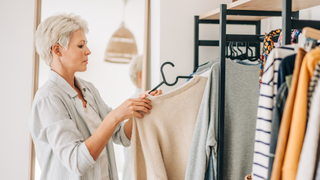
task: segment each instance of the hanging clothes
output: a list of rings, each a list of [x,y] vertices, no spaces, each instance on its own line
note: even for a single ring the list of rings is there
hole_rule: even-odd
[[[265,65],[260,91],[258,113],[256,123],[255,139],[254,150],[253,164],[252,171],[252,179],[268,179],[269,154],[270,150],[271,132],[273,113],[273,108],[275,101],[275,97],[277,93],[277,88],[278,74],[279,66],[283,58],[284,58],[295,53],[295,46],[291,45],[287,46],[273,49],[269,55]]]
[[[216,147],[212,146],[216,143],[213,142],[214,138],[213,136],[214,132],[213,126],[214,126],[212,118],[210,115],[210,108],[209,104],[211,99],[209,99],[217,93],[211,94],[213,90],[211,90],[212,84],[218,82],[212,79],[212,71],[213,65],[218,66],[218,60],[215,60],[206,65],[202,67],[197,70],[197,74],[202,74],[208,72],[207,68],[211,65],[209,72],[208,80],[205,89],[199,110],[199,112],[193,134],[188,161],[186,173],[185,180],[192,180],[196,178],[200,179],[204,179],[206,171],[210,156],[210,154],[215,155],[211,152]],[[216,167],[215,161],[212,167]],[[215,87],[216,85],[212,86]]]
[[[198,68],[195,74],[198,75],[202,76],[209,77],[211,73],[210,74],[211,68],[213,65],[214,64],[219,62],[219,59],[217,59],[215,60],[209,61],[208,63]]]
[[[268,175],[268,179],[270,179],[273,165],[275,153],[276,148],[278,140],[278,135],[284,108],[288,94],[288,87],[286,83],[283,83],[279,89],[277,94],[276,97],[275,104],[273,110],[272,127],[271,134],[270,149],[269,160]]]
[[[318,162],[318,167],[317,167],[315,175],[314,180],[320,180],[320,168],[319,163],[320,163],[318,160],[317,164]],[[320,153],[320,149],[318,149],[318,155]]]
[[[284,108],[288,94],[291,82],[291,78],[288,79],[288,76],[292,76],[293,73],[296,54],[294,54],[284,58],[281,62],[279,66],[278,75],[278,80],[277,84],[278,90],[275,101],[275,104],[273,108],[273,115],[272,122],[271,135],[270,148],[269,159],[268,174],[268,178],[266,179],[270,179],[273,166],[274,158],[277,144],[278,140],[279,130],[283,113]]]
[[[274,161],[270,180],[280,180],[281,178],[282,167],[284,156],[285,151],[287,146],[287,140],[290,127],[293,109],[293,105],[295,101],[296,94],[298,83],[299,77],[302,61],[306,53],[303,49],[300,48],[297,53],[295,63],[295,67],[290,88],[291,89],[288,94],[282,117],[281,122],[278,138],[278,141],[276,149],[276,154],[274,158]]]
[[[313,73],[313,75],[311,79],[311,82],[309,83],[308,94],[308,98],[307,113],[307,117],[309,117],[310,107],[311,109],[312,100],[315,90],[316,87],[319,81],[320,77],[320,62],[319,62],[315,69]]]
[[[290,130],[288,138],[288,143],[284,159],[282,179],[289,180],[295,180],[301,151],[304,137],[306,124],[307,114],[307,102],[308,90],[309,84],[313,75],[314,70],[320,60],[320,49],[318,47],[308,53],[307,53],[302,63],[301,71],[299,77],[299,81],[297,89],[296,100],[294,104],[293,114],[292,119]]]
[[[281,62],[279,66],[278,75],[278,80],[277,85],[278,91],[282,84],[286,82],[287,75],[288,76],[293,74],[294,67],[296,56],[296,54],[294,54],[289,56],[288,56],[284,58]]]
[[[199,75],[207,77],[209,76],[206,74],[210,74],[207,72],[210,71],[211,67],[214,63],[218,62],[218,59],[214,60],[208,62],[201,65],[197,68],[196,72],[195,72],[191,74],[190,75],[190,76]],[[186,80],[188,82],[190,80],[191,80],[191,78]]]
[[[215,180],[214,169],[214,164],[213,153],[211,149],[210,153],[208,167],[206,171],[204,180]]]
[[[297,175],[296,179],[312,180],[314,177],[314,173],[316,169],[317,153],[319,144],[320,128],[320,113],[319,109],[320,95],[320,85],[319,81],[320,73],[320,64],[318,64],[313,74],[313,76],[309,86],[308,99],[308,106],[310,111],[308,121],[307,129],[301,153],[300,158]]]
[[[224,147],[224,153],[225,153],[223,166],[224,172],[224,180],[230,180],[239,179],[239,177],[244,177],[251,172],[255,124],[257,104],[258,100],[259,88],[258,78],[256,73],[259,69],[259,65],[245,65],[239,64],[227,59],[226,62],[226,77],[225,112]],[[219,63],[214,63],[211,69],[211,73],[209,77],[199,111],[188,161],[186,176],[186,180],[204,179],[207,165],[209,160],[210,151],[210,147],[213,147],[215,178],[216,179],[217,156],[218,136],[218,98],[219,76]]]
[[[133,173],[133,179],[140,180],[184,180],[190,147],[199,109],[206,83],[208,78],[199,76],[194,76],[190,81],[181,87],[168,93],[158,96],[153,96],[147,95],[147,98],[151,100],[151,104],[153,108],[151,114],[145,114],[143,119],[138,118],[134,118],[133,123],[133,129],[131,143],[131,158]]]
[[[265,65],[269,55],[274,48],[274,43],[272,39],[273,37],[274,36],[280,33],[281,33],[282,30],[280,29],[275,29],[277,30],[272,30],[269,34],[265,33],[265,38],[263,42],[263,49],[262,47],[263,53],[260,58],[262,62],[260,66],[259,74],[259,78],[260,88],[261,86],[263,73],[264,71]]]

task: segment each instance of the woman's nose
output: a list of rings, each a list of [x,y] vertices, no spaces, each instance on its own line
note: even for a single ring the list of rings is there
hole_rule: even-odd
[[[90,49],[87,47],[86,55],[90,55],[91,53]]]

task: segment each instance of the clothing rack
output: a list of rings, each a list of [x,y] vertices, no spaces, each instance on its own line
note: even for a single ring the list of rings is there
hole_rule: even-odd
[[[257,0],[253,0],[249,1],[245,0],[240,0],[229,4],[221,4],[219,8],[199,16],[195,16],[195,31],[194,62],[194,70],[199,66],[199,46],[219,46],[219,56],[220,60],[219,75],[218,124],[219,133],[218,131],[217,168],[217,180],[223,180],[223,164],[224,134],[225,108],[225,93],[226,71],[226,64],[225,49],[229,42],[235,41],[240,42],[249,42],[249,46],[254,46],[256,55],[260,53],[260,47],[261,19],[269,17],[282,16],[282,44],[285,45],[290,44],[291,40],[291,29],[301,29],[308,26],[316,29],[320,29],[320,21],[304,20],[299,20],[299,10],[309,8],[315,6],[320,5],[320,1],[316,0],[282,0],[282,7],[278,0],[261,1]],[[206,40],[199,40],[199,24],[220,24],[220,29],[219,40],[208,41]],[[254,35],[234,35],[226,34],[226,24],[245,25],[255,25],[256,31]],[[266,5],[263,3],[274,4],[274,9],[265,9]],[[305,3],[295,3],[299,1],[305,1]]]

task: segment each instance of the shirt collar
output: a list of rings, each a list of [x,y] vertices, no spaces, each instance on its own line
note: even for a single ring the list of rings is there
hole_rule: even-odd
[[[85,91],[86,93],[87,87],[81,82],[83,81],[79,80],[81,79],[75,76],[75,82],[76,84],[82,92],[83,96],[85,96]]]
[[[74,90],[66,80],[57,73],[55,72],[56,71],[50,70],[49,75],[49,79],[55,83],[66,92],[69,96],[73,98],[73,97],[77,96],[78,93]],[[86,88],[80,80],[76,77],[75,78],[76,83],[78,86],[82,91],[83,94],[83,91],[86,91]]]

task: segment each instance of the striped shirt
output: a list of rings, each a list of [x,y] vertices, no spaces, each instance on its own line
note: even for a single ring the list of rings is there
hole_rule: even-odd
[[[309,114],[310,108],[312,104],[312,98],[316,88],[319,80],[320,78],[320,63],[319,61],[318,66],[315,67],[314,73],[310,82],[308,90],[308,95],[307,114],[308,116],[306,117],[309,117]]]
[[[261,86],[259,100],[259,104],[257,116],[256,127],[255,139],[254,152],[252,174],[252,179],[254,180],[267,179],[268,174],[269,158],[270,149],[271,131],[272,125],[273,109],[275,101],[275,97],[277,93],[278,70],[282,59],[286,57],[295,53],[293,46],[290,45],[282,47],[273,49],[269,55],[265,65]]]

